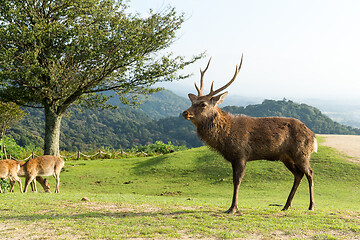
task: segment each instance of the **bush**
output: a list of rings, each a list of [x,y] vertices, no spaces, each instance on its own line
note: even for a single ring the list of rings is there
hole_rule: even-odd
[[[10,183],[6,180],[0,180],[0,185],[1,189],[5,192],[5,191],[9,191],[10,189]]]
[[[18,145],[17,144],[14,139],[10,138],[6,136],[4,136],[3,142],[4,140],[4,145],[6,148],[7,157],[9,158],[9,155],[13,156],[15,158],[19,158],[22,154],[24,152],[24,148],[23,148]],[[0,151],[0,155],[3,159],[5,156],[5,154],[4,153]]]
[[[131,149],[134,152],[143,152],[147,154],[165,154],[177,151],[185,150],[187,148],[184,146],[175,146],[170,143],[172,142],[169,142],[166,144],[160,141],[156,141],[154,144],[150,144],[148,145],[135,147]]]

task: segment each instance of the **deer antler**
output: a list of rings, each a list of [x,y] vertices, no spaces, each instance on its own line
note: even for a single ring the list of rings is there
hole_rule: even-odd
[[[196,84],[195,82],[195,87],[198,93],[198,96],[203,96],[203,81],[204,75],[208,68],[211,60],[211,56],[206,67],[204,71],[203,72],[200,67],[200,71],[201,75],[200,82],[200,90]]]
[[[233,83],[237,76],[240,71],[242,65],[243,59],[243,55],[242,53],[241,61],[239,65],[236,65],[236,67],[235,72],[233,77],[227,84],[220,88],[214,91],[213,90],[213,83],[215,82],[212,82],[211,88],[210,90],[210,94],[209,92],[208,96],[213,96],[219,93],[224,90],[228,87]]]

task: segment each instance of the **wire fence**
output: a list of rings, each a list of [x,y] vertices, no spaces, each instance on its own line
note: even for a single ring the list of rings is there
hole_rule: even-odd
[[[123,157],[128,155],[130,154],[122,150],[118,152],[114,153],[108,153],[101,150],[100,150],[94,154],[90,155],[80,152],[82,151],[77,151],[76,153],[66,156],[60,155],[60,157],[66,160],[67,159],[73,159],[77,160],[82,159],[87,159],[96,157],[106,159],[112,158],[117,156],[118,157]],[[3,151],[5,159],[12,159],[18,161],[26,161],[30,159],[35,158],[40,156],[33,152],[27,157],[23,159],[18,159],[14,157],[11,155],[7,155],[6,150],[4,147]],[[133,156],[148,156],[148,154],[142,151],[140,152],[134,153]]]
[[[102,150],[98,150],[93,154],[85,154],[79,150],[74,153],[68,153],[64,151],[65,155],[60,155],[60,157],[66,160],[67,159],[77,160],[81,159],[98,158],[104,159],[130,157],[143,157],[159,155],[170,153],[187,149],[186,146],[173,146],[170,141],[166,144],[160,141],[156,141],[155,143],[143,146],[136,146],[131,148],[124,151],[123,149],[117,150],[110,150],[107,152]],[[19,159],[11,155],[6,153],[6,146],[3,146],[2,153],[0,149],[1,158],[5,157],[5,159],[11,159],[21,161],[26,161],[31,158],[39,157],[34,151],[27,157],[23,159]],[[19,158],[19,156],[23,156],[28,153],[23,153],[16,155]],[[92,149],[90,152],[94,152]]]

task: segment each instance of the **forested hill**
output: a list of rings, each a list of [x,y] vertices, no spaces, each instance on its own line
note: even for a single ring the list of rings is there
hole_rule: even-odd
[[[332,120],[327,116],[321,113],[322,112],[318,109],[305,104],[299,104],[289,100],[283,100],[279,101],[271,100],[265,100],[261,103],[263,104],[249,105],[246,107],[229,106],[223,107],[224,110],[234,114],[242,114],[254,117],[265,117],[270,116],[287,117],[296,118],[304,122],[314,133],[331,134],[359,135],[360,135],[360,129],[354,128],[337,123]]]
[[[168,90],[162,90],[164,91],[157,92],[149,95],[147,99],[145,97],[141,98],[142,104],[136,109],[143,113],[144,113],[154,120],[156,120],[167,117],[177,116],[191,105],[190,101],[186,98],[181,97]],[[132,108],[123,105],[117,97],[112,97],[108,102],[113,105],[130,109]],[[113,92],[107,92],[106,95],[110,96],[114,96],[116,94]]]
[[[196,136],[195,128],[190,121],[187,121],[180,116],[181,112],[191,104],[189,103],[186,107],[180,106],[172,114],[178,116],[164,118],[155,120],[147,115],[144,110],[137,110],[126,107],[121,107],[115,110],[106,110],[102,111],[85,109],[87,110],[72,109],[68,116],[63,118],[60,145],[61,150],[66,150],[70,151],[95,149],[103,147],[116,149],[127,148],[137,145],[143,145],[154,142],[159,140],[165,142],[171,141],[174,145],[185,145],[188,147],[195,147],[203,145]],[[300,104],[285,100],[281,101],[266,100],[261,104],[251,105],[244,107],[229,106],[222,109],[235,114],[243,114],[256,117],[267,116],[281,116],[298,118],[316,133],[345,134],[355,134],[360,135],[360,130],[351,128],[332,121],[330,118],[322,114],[318,109],[304,104]],[[22,146],[34,145],[43,148],[44,124],[44,116],[42,111],[37,109],[28,109],[28,114],[17,124],[8,131],[7,135],[13,137],[18,144]],[[160,111],[157,111],[156,105],[161,101],[161,107],[171,108],[171,104],[164,106],[164,102],[171,102],[167,99],[163,101],[154,99],[149,111],[156,112],[156,116],[161,116]]]

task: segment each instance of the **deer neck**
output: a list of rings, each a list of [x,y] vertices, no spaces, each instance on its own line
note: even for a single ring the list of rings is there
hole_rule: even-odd
[[[231,121],[231,115],[226,112],[218,108],[218,110],[211,116],[205,119],[202,123],[198,125],[197,130],[198,136],[209,145],[214,148],[217,149],[221,146],[219,145],[224,145],[226,137],[230,135]]]

